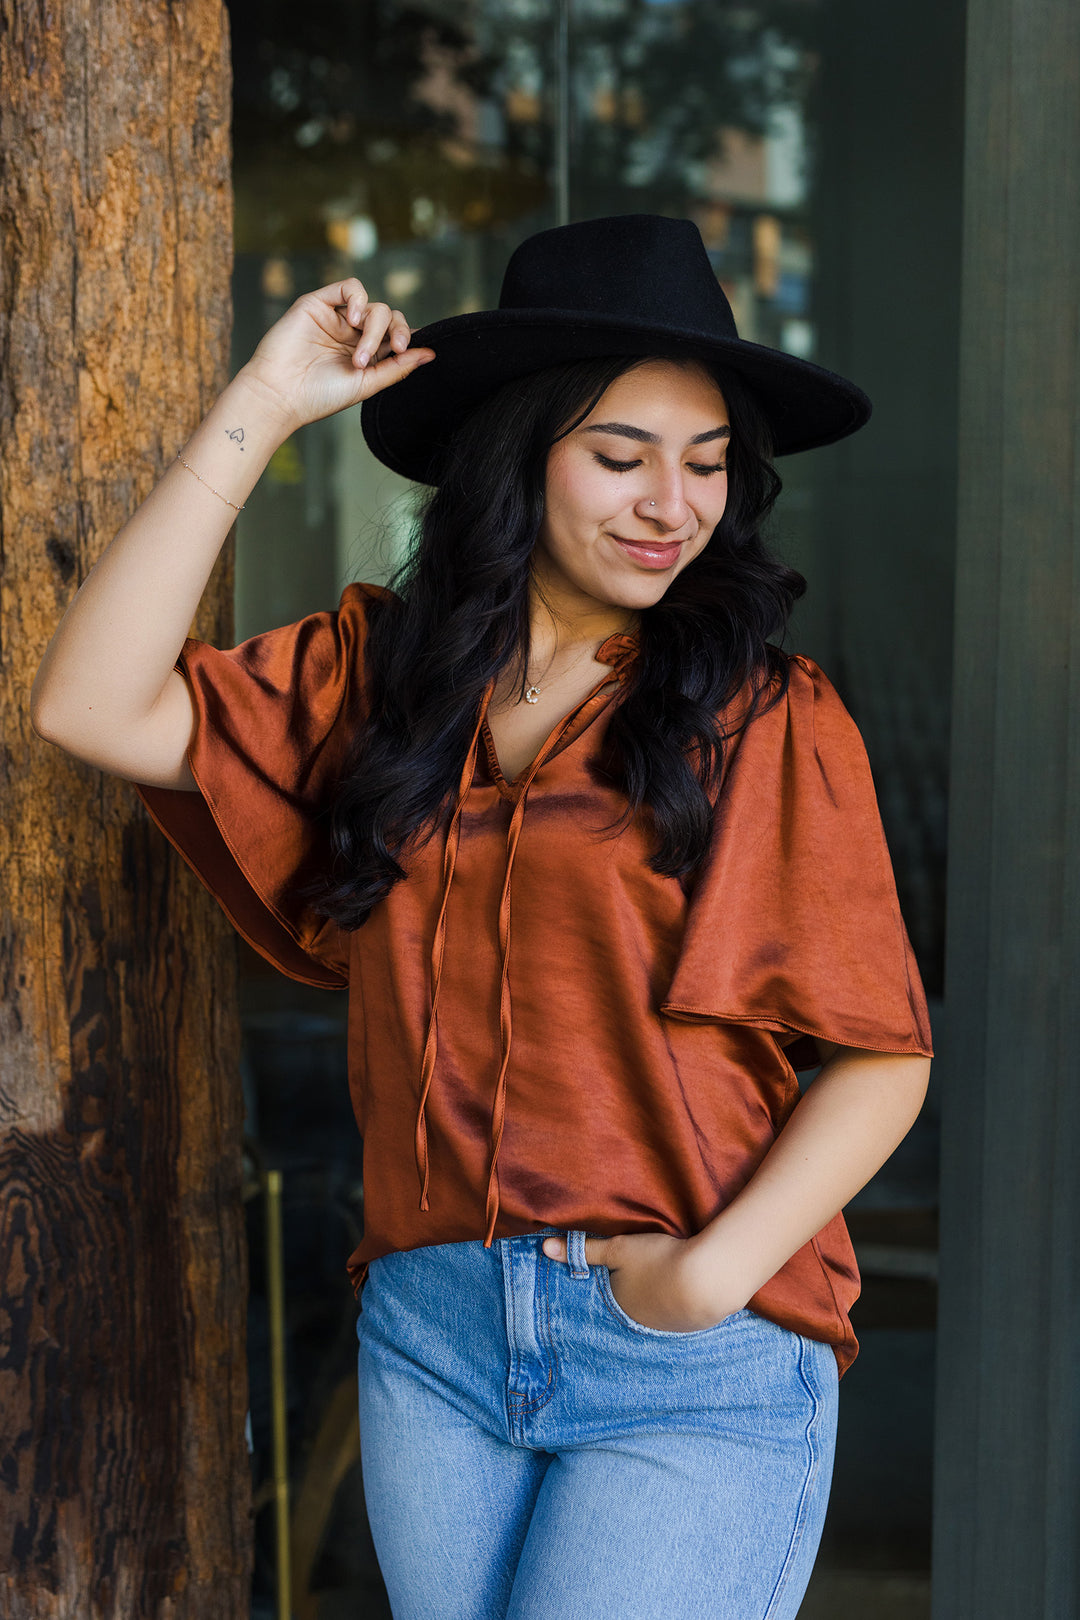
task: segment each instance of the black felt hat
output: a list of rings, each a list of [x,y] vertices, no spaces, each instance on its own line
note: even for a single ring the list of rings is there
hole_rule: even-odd
[[[630,215],[589,220],[545,231],[526,239],[513,253],[505,274],[498,309],[446,318],[416,331],[412,343],[433,348],[437,359],[362,404],[363,434],[377,459],[408,478],[430,483],[438,481],[441,454],[450,435],[466,414],[507,381],[572,360],[620,354],[702,359],[737,373],[749,387],[770,426],[777,455],[829,444],[859,429],[870,417],[871,403],[857,386],[821,367],[778,350],[739,339],[729,303],[717,281],[698,230],[691,221],[652,215]]]

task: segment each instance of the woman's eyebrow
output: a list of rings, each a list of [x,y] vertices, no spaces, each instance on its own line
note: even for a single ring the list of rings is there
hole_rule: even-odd
[[[647,430],[625,423],[612,422],[600,424],[589,424],[583,431],[608,433],[648,444],[660,444],[660,436]],[[692,437],[687,443],[697,445],[719,439],[730,438],[730,427],[726,424]]]
[[[628,438],[640,442],[651,444],[660,444],[660,436],[647,430],[624,423],[613,422],[601,424],[590,424],[585,431],[601,432]]]

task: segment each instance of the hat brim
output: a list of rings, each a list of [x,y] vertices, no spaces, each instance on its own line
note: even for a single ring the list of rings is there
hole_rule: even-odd
[[[418,482],[437,483],[443,453],[453,432],[466,415],[503,384],[554,365],[621,354],[710,361],[737,373],[751,390],[770,427],[776,455],[789,454],[833,443],[856,431],[870,418],[871,402],[856,385],[816,364],[759,344],[676,327],[664,328],[593,314],[584,317],[564,310],[507,309],[450,317],[416,331],[412,346],[433,348],[437,359],[364,402],[361,414],[363,435],[375,456],[394,471]]]

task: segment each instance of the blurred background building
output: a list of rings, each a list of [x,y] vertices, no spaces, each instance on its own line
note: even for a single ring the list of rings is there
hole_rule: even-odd
[[[496,304],[506,258],[525,235],[566,220],[647,210],[696,220],[743,336],[810,358],[856,379],[876,402],[872,423],[851,442],[780,463],[785,487],[772,527],[775,547],[810,579],[789,643],[822,663],[859,723],[870,753],[904,909],[942,1040],[946,834],[957,478],[957,417],[965,5],[953,0],[870,7],[843,0],[325,0],[316,8],[285,0],[230,0],[235,88],[235,365],[300,291],[352,274],[416,324]],[[318,1617],[388,1615],[366,1533],[356,1457],[325,1462],[334,1395],[354,1376],[353,1304],[342,1267],[362,1223],[361,1155],[345,1084],[345,998],[283,981],[245,947],[243,993],[249,1133],[284,1175],[292,1483],[307,1505],[306,1579]],[[863,1352],[845,1382],[832,1509],[806,1615],[929,1616],[939,1145],[936,1086],[915,1132],[847,1212],[866,1280],[855,1318]],[[237,639],[334,605],[348,580],[386,580],[403,552],[416,492],[370,457],[354,410],[301,430],[276,455],[238,524]],[[269,1405],[258,1219],[252,1218],[252,1430],[257,1476],[267,1474]],[[270,1514],[257,1523],[256,1613],[272,1611]]]

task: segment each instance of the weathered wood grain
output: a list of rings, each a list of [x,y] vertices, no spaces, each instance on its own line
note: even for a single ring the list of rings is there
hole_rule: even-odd
[[[0,1571],[0,1613],[8,1620],[236,1619],[247,1612],[249,1530],[240,1137],[235,951],[227,924],[147,820],[131,787],[78,764],[34,735],[26,705],[39,658],[64,608],[107,542],[149,489],[227,378],[231,217],[227,16],[217,0],[0,0]],[[205,597],[195,631],[227,643],[231,634],[231,557],[226,553]]]

